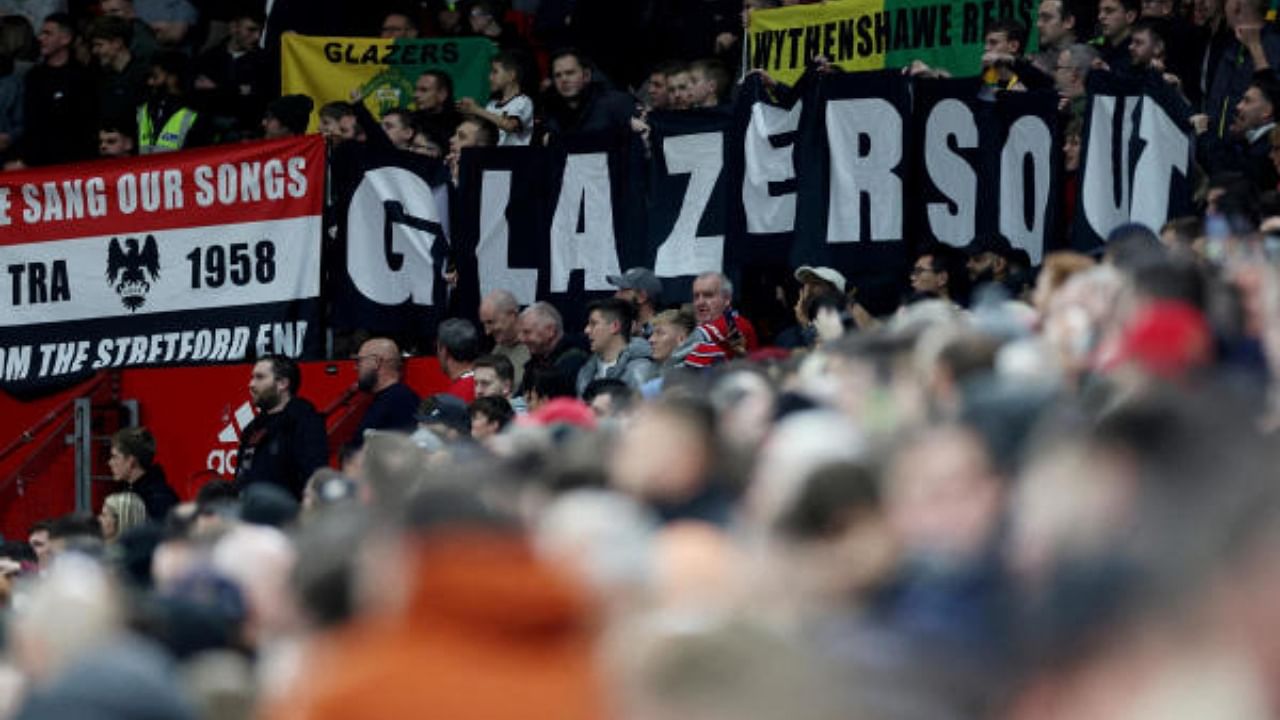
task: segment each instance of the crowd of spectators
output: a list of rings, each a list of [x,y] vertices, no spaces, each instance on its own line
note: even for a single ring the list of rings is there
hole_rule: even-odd
[[[683,298],[645,267],[609,277],[616,295],[589,304],[585,328],[567,327],[557,307],[494,290],[432,334],[447,390],[421,399],[404,377],[404,353],[393,337],[364,337],[353,354],[360,390],[371,398],[357,433],[332,460],[324,458],[324,428],[291,359],[259,358],[248,383],[258,415],[242,436],[237,477],[210,481],[185,502],[168,486],[152,433],[131,427],[111,437],[112,490],[97,515],[73,514],[41,522],[0,547],[0,607],[4,607],[0,718],[592,718],[679,719],[1264,718],[1279,715],[1280,484],[1274,481],[1280,413],[1280,209],[1273,156],[1279,35],[1259,1],[1100,0],[1096,7],[1044,0],[1038,7],[1039,52],[1027,54],[1027,27],[1005,20],[988,27],[982,77],[992,93],[1056,88],[1064,115],[1067,188],[1077,167],[1087,74],[1101,68],[1168,82],[1193,109],[1200,214],[1155,227],[1117,227],[1098,255],[1051,251],[1039,267],[1002,237],[979,237],[966,247],[916,246],[898,309],[873,316],[839,267],[802,266],[769,298],[749,298],[723,273],[700,274]],[[321,130],[333,143],[371,141],[453,158],[470,142],[517,144],[603,127],[642,139],[648,110],[713,106],[729,99],[746,11],[776,4],[597,0],[426,2],[398,8],[324,0],[277,0],[267,9],[185,1],[6,2],[0,28],[1,146],[12,166],[81,160],[90,156],[304,131],[311,100],[279,95],[272,54],[283,32],[362,32],[389,37],[484,35],[497,43],[490,104],[454,100],[448,75],[426,73],[415,83],[414,106],[373,121],[358,103],[320,107]]]
[[[591,307],[587,348],[575,344],[550,305],[515,311],[501,294],[485,299],[491,333],[529,348],[521,393],[509,355],[485,351],[478,328],[459,318],[440,330],[437,352],[452,384],[421,402],[404,383],[400,350],[386,337],[367,340],[357,355],[361,389],[375,395],[360,441],[295,485],[311,437],[324,441],[290,360],[263,358],[249,381],[260,414],[242,440],[239,477],[209,482],[187,503],[168,492],[155,441],[143,427],[123,430],[112,439],[111,470],[118,484],[96,517],[75,514],[36,524],[26,539],[0,545],[0,600],[6,605],[6,653],[0,667],[0,716],[24,718],[450,717],[661,718],[1029,718],[1274,717],[1277,685],[1274,587],[1280,575],[1280,490],[1274,480],[1277,419],[1273,375],[1280,359],[1280,274],[1247,238],[1232,237],[1217,264],[1132,227],[1099,259],[1068,253],[1049,256],[1028,302],[1013,299],[999,282],[983,285],[967,308],[933,296],[861,328],[839,290],[845,278],[832,268],[802,268],[812,345],[796,353],[748,349],[724,277],[702,276],[689,306],[657,311],[644,326],[634,320],[632,286]],[[951,287],[948,268],[929,254],[912,266],[912,283],[923,295]],[[974,276],[1008,270],[1001,249],[983,245],[968,260]],[[708,366],[689,349],[701,345],[723,356]],[[642,285],[640,270],[614,279],[620,285]]]
[[[728,69],[739,61],[742,28],[736,1],[708,0],[681,7],[662,2],[628,3],[626,11],[605,2],[506,2],[495,0],[376,1],[355,4],[329,0],[41,0],[9,0],[0,6],[3,28],[0,54],[0,159],[11,169],[302,133],[313,108],[332,121],[320,128],[331,141],[365,140],[379,123],[393,146],[439,157],[473,144],[522,145],[558,132],[623,128],[645,107],[652,72],[654,108],[704,104],[707,92],[726,100],[731,87]],[[394,38],[489,38],[498,54],[489,77],[493,101],[454,97],[454,78],[442,70],[427,71],[416,79],[412,104],[358,124],[359,95],[318,108],[310,97],[280,104],[280,38],[286,33]],[[704,77],[710,90],[688,84],[702,98],[696,102],[665,91],[667,74]],[[580,46],[563,57],[561,49]]]

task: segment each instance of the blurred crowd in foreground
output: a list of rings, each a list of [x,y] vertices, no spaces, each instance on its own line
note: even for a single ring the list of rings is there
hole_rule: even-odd
[[[919,248],[900,309],[873,319],[834,268],[799,268],[799,298],[763,299],[787,316],[760,339],[790,349],[759,351],[730,302],[753,314],[724,277],[699,277],[688,310],[642,303],[652,271],[618,277],[619,303],[594,305],[581,348],[552,308],[490,295],[477,314],[501,361],[479,354],[479,329],[460,318],[435,340],[452,392],[424,402],[400,387],[398,348],[388,339],[366,340],[356,358],[362,389],[385,399],[362,442],[313,474],[315,437],[282,451],[271,433],[315,423],[285,362],[260,360],[251,384],[265,434],[245,433],[240,479],[207,483],[193,502],[178,502],[152,463],[158,449],[138,432],[113,441],[112,472],[129,490],[109,496],[99,515],[55,518],[0,546],[0,603],[4,608],[0,718],[619,718],[636,720],[1050,718],[1270,718],[1280,713],[1280,488],[1275,481],[1280,324],[1280,207],[1270,158],[1275,78],[1263,71],[1280,55],[1280,37],[1259,2],[1195,3],[1192,12],[1134,27],[1140,16],[1170,16],[1173,3],[1101,0],[1101,46],[1078,44],[1093,13],[1048,0],[1039,8],[1040,64],[1074,114],[1084,110],[1084,76],[1098,66],[1166,74],[1195,108],[1205,213],[1152,230],[1129,227],[1113,233],[1101,258],[1053,252],[1039,266],[995,238],[980,239],[961,261],[951,248]],[[105,96],[136,17],[97,22],[98,46],[118,46],[116,57],[97,57]],[[65,18],[46,30],[37,69],[88,51]],[[704,40],[685,57],[731,52],[736,36],[676,33]],[[1023,54],[1017,28],[993,29],[993,57]],[[1005,86],[1034,77],[1021,63],[989,67]],[[590,37],[623,48],[644,34],[615,31]],[[631,82],[691,79],[640,67]],[[122,106],[132,112],[146,79],[135,74]],[[255,43],[227,38],[233,60]],[[242,124],[253,130],[263,111],[255,105]],[[393,432],[393,409],[413,424]],[[1077,119],[1066,151],[1079,150]]]
[[[1265,718],[1280,709],[1280,488],[1275,481],[1273,381],[1280,342],[1280,284],[1261,237],[1232,235],[1213,247],[1217,262],[1146,239],[1113,242],[1106,258],[1049,256],[1030,304],[980,289],[969,311],[935,298],[910,304],[875,328],[853,331],[836,308],[818,308],[815,348],[803,352],[666,370],[660,395],[610,390],[608,403],[553,397],[483,440],[426,408],[419,434],[371,431],[338,469],[323,468],[308,480],[300,502],[278,484],[214,482],[152,523],[120,504],[95,518],[63,517],[4,547],[5,661],[0,676],[0,717],[51,718],[720,718]]]

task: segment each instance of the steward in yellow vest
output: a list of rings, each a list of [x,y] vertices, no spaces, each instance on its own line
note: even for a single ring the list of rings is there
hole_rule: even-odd
[[[202,132],[204,125],[198,113],[188,105],[185,96],[185,83],[188,72],[188,59],[177,52],[165,52],[155,55],[148,77],[149,99],[137,108],[137,147],[139,154],[175,151],[204,144],[196,138],[208,133]]]
[[[179,107],[165,119],[164,124],[158,127],[152,117],[152,101],[138,107],[138,149],[140,154],[175,151],[185,147],[188,136],[197,118],[197,112],[185,107]],[[157,105],[157,110],[164,107],[163,101]]]

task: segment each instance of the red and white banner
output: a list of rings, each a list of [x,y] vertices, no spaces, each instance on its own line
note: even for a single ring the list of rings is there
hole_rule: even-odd
[[[0,387],[19,392],[105,368],[242,361],[261,353],[276,352],[298,357],[313,354],[320,344],[319,314],[321,237],[324,184],[324,143],[317,135],[300,138],[225,146],[118,161],[104,161],[0,175],[0,293]]]

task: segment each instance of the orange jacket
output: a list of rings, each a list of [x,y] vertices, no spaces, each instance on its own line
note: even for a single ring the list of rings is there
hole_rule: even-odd
[[[408,569],[411,585],[409,606],[403,616],[359,620],[320,641],[304,663],[298,684],[282,701],[265,710],[264,716],[273,720],[336,720],[426,718],[491,720],[514,719],[596,720],[606,715],[586,603],[579,594],[535,558],[523,539],[482,532],[435,533],[416,546]]]

